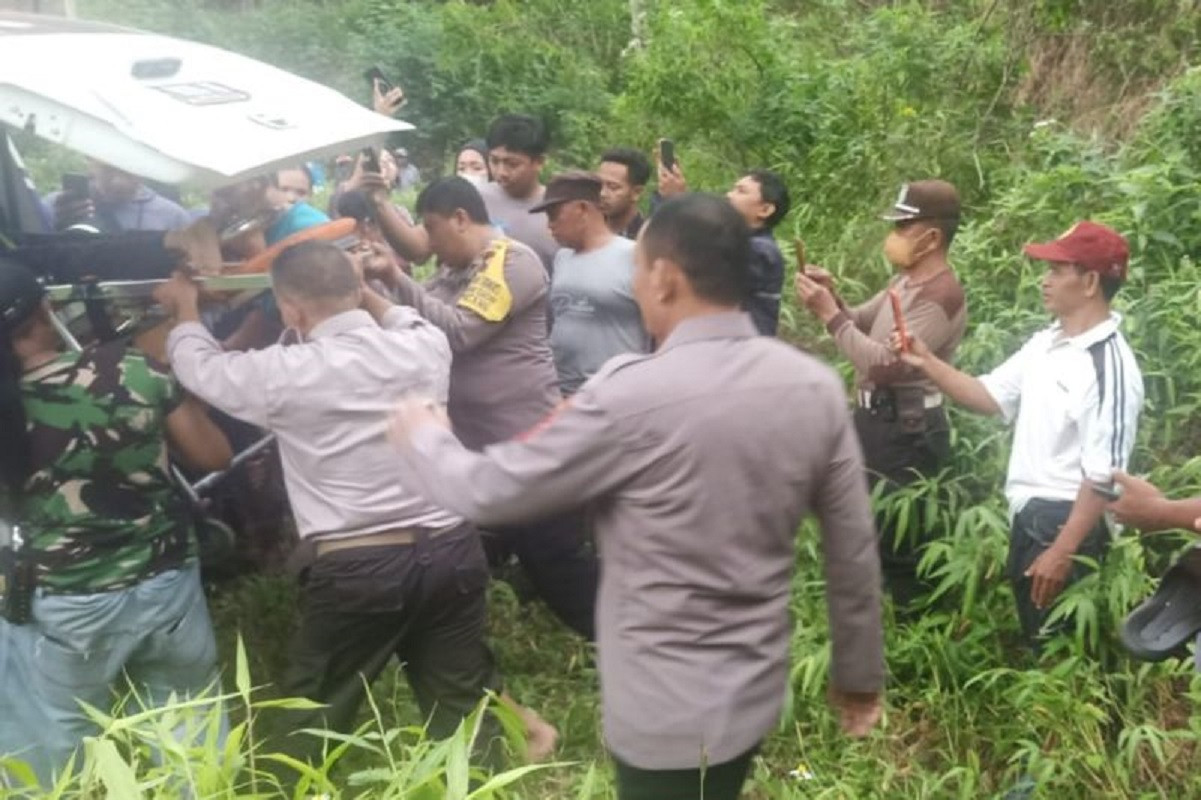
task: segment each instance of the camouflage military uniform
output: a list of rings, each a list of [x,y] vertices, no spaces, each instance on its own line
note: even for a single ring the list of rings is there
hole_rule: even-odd
[[[0,668],[6,670],[0,688],[0,719],[23,721],[18,725],[0,725],[0,753],[16,753],[29,763],[44,786],[96,725],[81,708],[81,702],[104,710],[132,684],[146,708],[160,707],[172,698],[194,698],[217,683],[216,644],[194,554],[195,548],[183,501],[177,497],[167,473],[166,418],[181,398],[173,379],[118,342],[81,353],[66,354],[22,376],[22,388],[35,469],[14,505],[39,570],[31,620],[27,625],[0,624]]]
[[[98,592],[128,587],[145,578],[189,563],[196,555],[185,506],[169,478],[164,433],[165,417],[178,404],[180,392],[173,379],[118,342],[81,353],[68,353],[24,376],[22,386],[36,467],[20,502],[20,516],[38,565],[38,585],[53,593]]]

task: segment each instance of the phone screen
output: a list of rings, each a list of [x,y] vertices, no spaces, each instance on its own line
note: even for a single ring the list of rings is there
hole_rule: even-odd
[[[87,175],[74,173],[67,173],[62,176],[62,189],[63,193],[74,197],[87,198],[90,193],[90,183]]]
[[[381,170],[377,154],[373,148],[369,147],[363,149],[364,165],[364,169],[370,172],[379,173]]]
[[[369,82],[373,85],[378,81],[380,93],[385,94],[392,90],[393,86],[384,76],[381,70],[377,67],[372,67],[365,72],[365,76]]]
[[[666,169],[671,170],[676,164],[673,141],[669,139],[661,139],[659,142],[659,150],[660,162]]]

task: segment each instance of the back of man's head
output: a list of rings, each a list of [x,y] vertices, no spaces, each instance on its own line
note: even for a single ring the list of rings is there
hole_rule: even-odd
[[[350,258],[340,249],[331,243],[320,241],[309,241],[293,245],[283,250],[273,262],[271,273],[275,292],[295,303],[323,313],[334,313],[356,307],[359,301],[359,279]]]
[[[417,215],[436,214],[445,217],[452,217],[458,209],[463,211],[472,222],[483,225],[489,224],[489,217],[483,200],[478,190],[472,183],[457,175],[439,178],[425,188],[418,197],[416,205]]]
[[[762,201],[775,207],[773,213],[764,220],[763,227],[768,230],[772,230],[790,211],[791,204],[789,192],[783,178],[776,172],[764,169],[757,169],[746,173],[759,184]]]
[[[486,145],[489,150],[503,148],[509,151],[523,154],[532,158],[542,158],[549,148],[549,137],[543,123],[533,116],[518,114],[504,114],[494,120],[489,127],[486,137]]]
[[[601,163],[614,163],[626,166],[628,179],[631,186],[638,187],[643,187],[649,182],[652,170],[650,162],[644,153],[633,148],[620,147],[607,150],[601,156]]]
[[[645,227],[640,237],[640,243],[648,263],[660,258],[668,259],[679,266],[696,296],[715,304],[731,306],[739,306],[750,294],[750,231],[744,219],[725,199],[713,195],[693,193],[677,196],[660,206]]]

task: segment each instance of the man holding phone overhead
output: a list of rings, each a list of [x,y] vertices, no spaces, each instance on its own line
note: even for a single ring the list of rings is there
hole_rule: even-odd
[[[964,292],[948,261],[948,251],[960,221],[960,201],[955,187],[942,180],[925,180],[904,184],[892,208],[883,218],[894,225],[884,243],[884,255],[899,271],[886,288],[861,305],[849,306],[837,295],[831,273],[812,265],[801,266],[795,282],[799,301],[824,323],[838,348],[854,364],[857,402],[854,418],[871,482],[883,481],[889,493],[939,471],[950,454],[949,426],[939,388],[916,368],[897,360],[888,342],[893,330],[904,325],[946,361],[951,361],[965,330],[967,312]],[[885,581],[900,614],[914,606],[929,589],[917,574],[921,546],[931,538],[919,515],[911,515],[905,530],[897,528],[895,515],[882,513],[877,521],[880,534],[880,552]]]
[[[376,112],[389,117],[394,115],[407,103],[407,99],[401,86],[395,84],[386,78],[383,72],[377,65],[365,71],[364,76],[372,87],[373,105]]]
[[[44,201],[51,213],[53,227],[59,231],[80,227],[106,233],[119,233],[127,231],[160,231],[181,230],[191,224],[193,218],[184,208],[151,190],[139,177],[94,160],[89,163],[89,174],[68,174],[63,176],[63,190],[49,194]]]
[[[777,335],[780,303],[785,272],[784,259],[774,237],[774,229],[789,212],[791,205],[788,189],[780,175],[767,169],[754,169],[742,175],[726,194],[726,198],[744,220],[751,231],[751,247],[748,265],[748,295],[743,307],[750,314],[757,331],[762,335]],[[682,194],[689,189],[676,157],[674,143],[668,139],[660,139],[658,147],[659,177],[659,195],[664,198]]]
[[[1122,478],[1132,451],[1144,392],[1139,366],[1119,329],[1122,318],[1109,307],[1127,275],[1128,246],[1123,236],[1105,226],[1084,220],[1053,242],[1026,245],[1025,254],[1048,265],[1041,285],[1044,306],[1056,318],[1052,325],[1034,334],[1018,352],[988,374],[978,378],[959,372],[930,350],[917,334],[900,358],[923,373],[954,401],[977,413],[1001,416],[1014,424],[1014,438],[1005,489],[1010,508],[1011,534],[1007,571],[1014,590],[1022,633],[1037,652],[1052,603],[1062,590],[1085,575],[1090,567],[1074,559],[1078,555],[1101,561],[1108,548],[1110,536],[1104,515],[1109,493],[1103,491]]]

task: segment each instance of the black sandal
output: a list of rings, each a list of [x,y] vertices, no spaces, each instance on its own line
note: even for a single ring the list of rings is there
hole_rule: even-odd
[[[1184,648],[1201,630],[1201,545],[1195,545],[1180,557],[1164,575],[1154,593],[1127,616],[1121,631],[1122,644],[1137,659],[1156,662],[1175,656],[1184,655]]]

